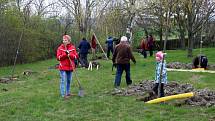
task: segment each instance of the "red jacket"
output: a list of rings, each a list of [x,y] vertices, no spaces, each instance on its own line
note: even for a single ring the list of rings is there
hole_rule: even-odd
[[[141,41],[140,48],[146,50],[147,48],[146,43],[145,45],[145,40],[144,39]]]
[[[72,44],[67,44],[66,48],[65,48],[64,44],[62,44],[58,47],[57,52],[57,60],[60,61],[59,68],[58,66],[59,70],[71,71],[75,69],[75,65],[74,61],[75,57],[77,60],[78,56],[78,55],[75,48]],[[69,59],[66,53],[66,49],[67,47],[68,52],[69,50],[69,55],[71,59],[72,63],[72,66]]]
[[[91,47],[94,49],[96,49],[96,39],[94,35],[93,36],[91,42]]]

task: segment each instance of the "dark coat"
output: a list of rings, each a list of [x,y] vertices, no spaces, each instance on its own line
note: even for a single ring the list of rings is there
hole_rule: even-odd
[[[79,45],[78,48],[80,49],[79,53],[82,54],[87,54],[89,49],[91,48],[91,47],[88,41],[86,40],[82,40]]]
[[[106,40],[105,44],[106,43],[108,48],[113,48],[113,39],[114,38],[110,37]]]
[[[136,61],[133,55],[129,44],[121,43],[119,43],[115,48],[115,49],[112,60],[114,64],[126,64],[130,63],[130,59],[131,60],[135,63],[136,63]]]

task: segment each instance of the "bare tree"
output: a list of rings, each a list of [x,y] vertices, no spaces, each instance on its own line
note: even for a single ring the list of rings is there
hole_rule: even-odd
[[[57,2],[52,2],[47,4],[47,0],[45,3],[45,0],[35,0],[32,2],[32,6],[33,4],[36,10],[36,15],[39,16],[43,16],[48,13],[56,11],[56,10],[51,9],[52,7],[53,6],[57,4]]]
[[[176,1],[177,5],[174,10],[175,13],[174,16],[177,27],[177,29],[179,32],[179,38],[181,42],[181,47],[184,51],[186,48],[185,43],[186,27],[186,16],[187,16],[183,10],[182,3],[184,3],[180,1],[182,0],[178,0]]]
[[[152,1],[147,1],[146,4],[145,9],[144,7],[143,15],[145,19],[145,23],[146,23],[151,26],[155,26],[153,27],[157,29],[159,35],[160,41],[160,43],[163,43],[163,35],[165,28],[165,9],[164,4],[167,3],[163,1],[165,0],[150,0]],[[161,48],[163,45],[164,44],[161,44]]]
[[[192,53],[195,36],[201,30],[203,26],[209,18],[212,13],[214,12],[215,6],[214,2],[213,2],[206,7],[204,5],[205,0],[189,0],[184,2],[184,9],[187,15],[187,21],[186,25],[188,32],[188,57],[192,57],[193,55]]]
[[[174,8],[176,4],[174,0],[165,0],[163,1],[164,5],[165,10],[164,8],[165,16],[164,15],[165,20],[164,22],[165,22],[164,26],[165,24],[165,38],[163,50],[165,51],[166,49],[166,43],[168,39],[171,27],[171,18],[173,14],[173,8]],[[161,0],[160,2],[162,2]]]
[[[74,17],[75,20],[78,26],[79,31],[82,32],[83,35],[86,36],[86,34],[88,27],[88,23],[91,16],[92,8],[94,7],[95,3],[95,1],[93,0],[85,0],[86,4],[85,5],[87,6],[83,6],[83,5],[80,0],[66,1],[68,0],[59,0],[67,9],[68,10],[71,12]]]
[[[105,9],[107,6],[112,0],[104,1],[106,0],[86,0],[81,2],[80,0],[75,0],[71,1],[65,0],[59,0],[61,4],[69,10],[74,18],[74,20],[77,26],[79,32],[80,34],[80,31],[83,36],[87,36],[87,33],[90,34],[92,27],[92,25],[96,23],[95,20],[98,20],[99,16],[100,18],[101,16],[105,10]]]
[[[134,19],[136,14],[135,5],[136,0],[123,0],[124,2],[124,11],[125,9],[127,13],[126,13],[128,17],[127,24],[126,35],[131,43],[132,43],[132,32],[133,28],[132,30],[135,20]]]
[[[23,13],[24,14],[20,14],[21,18],[23,18],[23,26],[19,39],[17,48],[16,53],[14,60],[13,69],[12,67],[11,74],[12,79],[14,74],[15,68],[15,67],[17,60],[21,44],[21,40],[22,41],[25,28],[27,22],[30,15],[30,7],[29,7],[33,0],[29,0],[25,5],[23,9]],[[17,0],[17,4],[19,8],[18,9],[20,13],[21,13],[20,4],[19,0]]]

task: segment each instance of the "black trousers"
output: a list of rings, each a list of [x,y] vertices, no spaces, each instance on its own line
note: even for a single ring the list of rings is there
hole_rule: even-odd
[[[150,56],[153,56],[153,47],[154,49],[153,45],[151,45],[147,48],[149,49]]]
[[[150,56],[153,56],[153,49],[149,49]]]
[[[158,94],[159,83],[156,83],[154,87],[153,86],[153,90],[156,94],[157,96]],[[165,84],[161,83],[160,94],[161,97],[164,97],[164,85]]]
[[[87,53],[85,54],[80,54],[80,62],[82,67],[86,67],[87,69],[88,66]]]
[[[141,52],[141,54],[145,57],[143,58],[147,58],[147,54],[146,50],[142,49]]]
[[[108,47],[107,54],[108,59],[110,55],[110,51],[113,55],[113,47]]]

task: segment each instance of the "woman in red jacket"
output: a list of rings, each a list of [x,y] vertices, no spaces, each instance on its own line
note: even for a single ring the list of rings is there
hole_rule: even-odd
[[[145,57],[143,58],[147,58],[147,54],[146,49],[147,48],[145,43],[146,43],[144,39],[144,37],[141,41],[140,46],[141,50],[141,54]]]
[[[57,52],[57,59],[59,62],[60,78],[61,78],[60,85],[60,90],[61,96],[65,98],[66,100],[70,95],[71,97],[70,90],[70,83],[72,79],[72,72],[75,68],[75,65],[74,60],[78,58],[78,55],[76,51],[75,46],[71,44],[71,37],[68,35],[64,35],[63,38],[63,43],[58,47]],[[66,81],[66,85],[65,84]],[[65,89],[66,86],[66,90]]]

